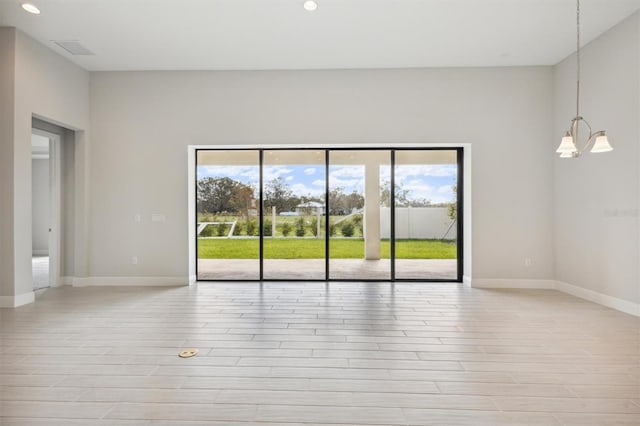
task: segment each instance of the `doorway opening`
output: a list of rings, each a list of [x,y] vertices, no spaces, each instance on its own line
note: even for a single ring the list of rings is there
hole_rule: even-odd
[[[458,147],[446,148],[337,148],[195,149],[194,219],[196,280],[201,281],[296,281],[462,281],[463,245],[462,197],[463,193],[463,149]]]
[[[58,285],[59,276],[60,250],[59,238],[60,232],[60,167],[59,162],[60,136],[34,128],[32,132],[31,152],[32,168],[32,264],[33,290],[37,291]]]

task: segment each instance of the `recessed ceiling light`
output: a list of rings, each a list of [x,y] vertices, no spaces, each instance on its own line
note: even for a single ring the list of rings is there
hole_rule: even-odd
[[[313,0],[306,0],[303,5],[304,9],[308,11],[314,11],[318,8],[318,4]]]
[[[37,15],[41,13],[38,7],[31,3],[22,3],[21,6],[24,10],[32,14],[36,14]]]

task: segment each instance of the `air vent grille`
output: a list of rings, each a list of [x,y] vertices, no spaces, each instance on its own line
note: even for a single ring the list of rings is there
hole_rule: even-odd
[[[94,53],[85,47],[77,41],[73,40],[53,40],[54,43],[68,52],[73,55],[82,55],[87,56],[94,55]]]

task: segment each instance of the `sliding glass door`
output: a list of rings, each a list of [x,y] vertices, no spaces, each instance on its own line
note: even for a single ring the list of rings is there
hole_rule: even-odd
[[[458,220],[458,152],[454,150],[396,150],[394,162],[394,231],[395,279],[426,280],[458,280]]]
[[[196,212],[197,279],[203,281],[301,280],[394,281],[460,281],[462,269],[462,196],[462,149],[426,148],[343,148],[314,149],[200,149],[196,151]]]
[[[258,190],[260,186],[260,171],[259,150],[198,150],[197,155],[196,209],[197,213],[196,227],[197,237],[197,280],[260,280],[260,253],[259,220],[260,210]]]
[[[391,265],[389,253],[389,242],[390,216],[383,214],[385,201],[383,192],[390,176],[390,150],[331,150],[329,154],[329,278],[333,280],[391,280]],[[386,238],[382,238],[386,231]]]
[[[265,150],[263,155],[263,184],[262,188],[263,204],[263,278],[270,280],[326,280],[325,205],[325,166],[326,162],[324,150]]]

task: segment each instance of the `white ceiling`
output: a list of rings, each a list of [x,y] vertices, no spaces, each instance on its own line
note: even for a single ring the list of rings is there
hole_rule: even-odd
[[[319,7],[315,12],[306,12],[302,6],[303,0],[30,0],[43,11],[38,17],[21,10],[20,0],[0,0],[0,26],[15,26],[88,70],[169,70],[326,69],[480,66],[553,65],[575,51],[575,0],[317,0]],[[639,9],[640,0],[582,0],[583,41],[587,43]],[[78,40],[96,56],[71,56],[50,40]]]

